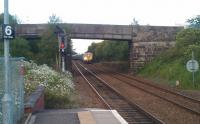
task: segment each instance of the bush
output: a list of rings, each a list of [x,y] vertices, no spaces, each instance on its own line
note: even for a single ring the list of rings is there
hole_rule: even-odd
[[[35,63],[33,62],[29,62],[25,61],[25,72],[26,70],[25,79],[25,89],[26,95],[28,95],[34,90],[35,90],[38,85],[43,85],[45,88],[45,106],[48,108],[62,108],[67,106],[67,105],[70,101],[70,97],[74,90],[74,85],[72,81],[72,77],[71,73],[67,72],[65,74],[61,74],[55,71],[51,68],[46,65],[43,65],[39,66]]]

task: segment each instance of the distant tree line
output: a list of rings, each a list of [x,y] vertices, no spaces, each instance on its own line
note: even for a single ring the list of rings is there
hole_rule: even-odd
[[[88,47],[88,51],[93,53],[94,55],[94,60],[97,61],[124,61],[128,60],[128,42],[124,41],[111,41],[105,40],[105,41],[98,43],[93,43]]]

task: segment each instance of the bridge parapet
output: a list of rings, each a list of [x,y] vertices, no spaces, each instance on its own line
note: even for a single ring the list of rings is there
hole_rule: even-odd
[[[68,24],[69,26],[70,32],[73,33],[80,33],[84,34],[82,33],[90,34],[94,33],[95,34],[111,34],[126,35],[131,35],[131,26],[127,25],[108,25],[92,24]]]
[[[113,40],[132,40],[132,31],[131,26],[127,25],[109,25],[91,24],[69,24],[70,34],[71,34],[71,38],[79,39],[96,39]]]
[[[154,41],[158,42],[169,41],[175,41],[177,32],[178,32],[183,29],[183,27],[171,26],[139,26],[135,28],[133,28],[133,33],[134,31],[137,35],[138,36],[133,38],[134,42],[149,42]]]
[[[78,39],[99,39],[116,40],[131,40],[132,38],[132,30],[131,26],[127,25],[109,25],[91,24],[73,24],[67,23],[65,24],[61,24],[61,26],[66,27],[71,38]],[[48,26],[48,24],[21,24],[16,27],[16,31],[18,36],[21,36],[27,38],[40,38],[42,34],[43,33],[47,30]]]
[[[36,39],[40,38],[43,33],[47,30],[47,25],[45,24],[19,24],[21,25],[17,25],[16,28],[16,35],[22,37],[29,39]]]

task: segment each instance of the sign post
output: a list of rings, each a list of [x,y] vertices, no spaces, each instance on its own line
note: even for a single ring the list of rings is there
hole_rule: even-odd
[[[11,106],[12,108],[12,101],[10,91],[9,85],[10,83],[10,68],[9,51],[9,41],[8,39],[4,39],[4,58],[5,74],[5,84],[4,89],[5,87],[4,95],[2,99],[2,106],[3,110],[2,108],[3,116],[3,124],[13,124],[12,110]],[[5,25],[9,24],[9,20],[8,5],[8,0],[4,0],[4,24]],[[10,28],[6,26],[6,27],[4,26],[3,30],[3,35],[4,33],[3,38],[5,34],[10,34]]]
[[[12,31],[12,27],[8,25],[9,23],[9,19],[8,4],[8,0],[4,0],[4,23],[3,30],[4,46],[4,60],[5,76],[4,93],[4,95],[2,99],[2,104],[3,120],[3,124],[13,124],[13,118],[12,107],[11,109],[13,102],[12,104],[12,100],[10,90],[10,86],[11,82],[10,78],[10,70],[9,49],[9,39],[12,38],[13,33]]]
[[[194,75],[195,77],[195,72],[198,71],[199,67],[199,65],[197,61],[195,60],[194,59],[194,53],[192,50],[192,59],[187,62],[186,66],[188,71],[191,72],[192,72],[193,78],[193,85],[195,85],[195,78]]]

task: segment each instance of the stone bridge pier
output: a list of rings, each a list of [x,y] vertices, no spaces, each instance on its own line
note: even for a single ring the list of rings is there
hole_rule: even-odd
[[[131,72],[135,73],[146,64],[150,62],[154,57],[160,54],[167,49],[172,47],[175,46],[176,35],[179,31],[183,29],[183,27],[176,27],[158,26],[145,26],[133,25],[132,29],[132,33],[136,35],[132,37],[132,42],[129,43],[130,51],[130,68]]]

